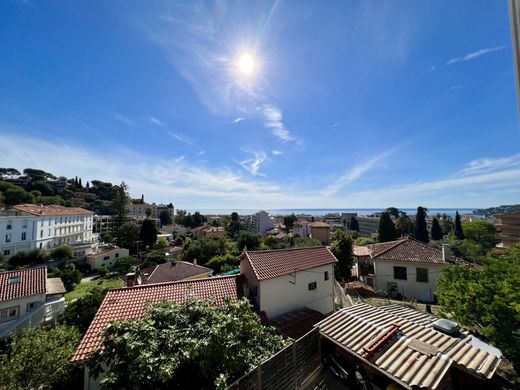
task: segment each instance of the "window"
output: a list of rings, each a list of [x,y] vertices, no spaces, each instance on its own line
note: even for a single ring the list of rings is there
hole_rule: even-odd
[[[12,228],[12,222],[11,220],[7,222],[6,230],[7,228],[7,230],[11,230]]]
[[[11,233],[7,233],[5,237],[5,242],[7,243],[11,242]]]
[[[119,258],[119,253],[116,253],[114,257],[117,258]]]
[[[6,251],[5,249],[3,253],[4,255],[5,256],[10,256],[10,252],[12,252],[8,249],[6,249]]]
[[[308,290],[313,290],[317,289],[317,282],[311,282],[313,283],[309,283],[308,286]]]
[[[22,232],[21,236],[21,240],[24,241],[26,240],[26,232]]]
[[[109,254],[108,256],[104,256],[103,259],[104,261],[105,259],[105,261],[110,259],[110,258]]]
[[[329,275],[328,271],[325,271],[324,274],[324,279],[325,281],[329,280]]]
[[[40,238],[42,238],[44,233],[43,230],[40,230]]]
[[[406,267],[399,267],[395,266],[393,267],[394,273],[394,279],[407,280],[407,271]]]
[[[10,285],[19,284],[20,282],[20,277],[18,276],[13,276],[8,278],[8,285]]]
[[[0,310],[0,322],[4,321],[8,321],[18,317],[19,313],[19,306],[14,306],[16,307],[12,307]]]
[[[22,228],[27,228],[28,225],[28,221],[27,220],[23,220]]]
[[[416,271],[416,281],[419,282],[423,282],[428,283],[428,269],[426,268],[417,268]]]
[[[26,311],[28,312],[34,309],[38,304],[37,300],[36,302],[33,302],[27,303],[27,306]]]
[[[42,249],[43,245],[42,243],[39,243],[39,249]]]

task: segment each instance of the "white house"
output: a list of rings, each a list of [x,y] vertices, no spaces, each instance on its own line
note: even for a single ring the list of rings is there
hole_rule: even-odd
[[[44,250],[50,249],[60,246],[70,246],[77,257],[83,257],[97,248],[97,235],[93,234],[93,212],[81,208],[50,205],[19,204],[8,210],[4,211],[0,217],[0,252],[4,257],[8,258],[18,252],[37,248]]]
[[[91,254],[86,257],[86,262],[90,265],[93,270],[97,270],[103,266],[110,267],[117,259],[129,256],[129,250],[124,248],[114,247],[110,247]]]
[[[244,295],[249,297],[261,312],[265,312],[269,319],[277,317],[300,308],[305,307],[327,314],[334,311],[334,265],[338,261],[326,246],[313,247],[277,250],[257,251],[248,251],[240,256],[240,273],[246,278],[248,286]]]
[[[267,212],[262,210],[250,216],[246,217],[245,222],[246,228],[250,231],[256,233],[260,235],[264,235],[269,230],[273,229],[275,226],[275,222],[274,218],[270,216]]]
[[[21,270],[4,272],[0,273],[0,340],[5,338],[17,330],[26,327],[35,327],[54,322],[59,315],[63,313],[65,301],[63,297],[65,290],[60,278],[47,278],[47,267],[37,267]]]
[[[386,291],[391,295],[400,295],[409,299],[414,299],[424,302],[433,302],[438,280],[444,267],[454,264],[468,264],[463,261],[449,256],[445,250],[421,242],[411,238],[371,245],[364,247],[362,252],[356,247],[355,252],[358,258],[358,274],[363,281],[378,291]]]

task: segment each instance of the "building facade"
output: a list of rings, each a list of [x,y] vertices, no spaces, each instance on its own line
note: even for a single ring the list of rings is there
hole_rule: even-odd
[[[274,218],[270,216],[267,212],[262,210],[252,215],[245,218],[244,224],[247,230],[260,235],[265,235],[267,231],[273,229],[275,226],[275,222]]]
[[[496,216],[495,226],[500,243],[496,246],[504,247],[508,247],[512,245],[520,242],[520,210],[519,212],[500,214]]]
[[[97,270],[105,265],[108,269],[118,258],[126,257],[129,256],[129,250],[124,248],[114,247],[95,252],[91,254],[86,257],[86,261],[90,266],[93,270]]]
[[[319,240],[323,245],[328,245],[330,241],[330,225],[324,222],[314,222],[309,225],[310,231],[310,236],[311,238]]]
[[[6,259],[18,252],[34,249],[49,250],[61,246],[68,246],[72,248],[76,257],[83,257],[96,250],[98,241],[96,236],[93,232],[93,212],[80,208],[46,205],[23,204],[14,206],[10,209],[3,212],[0,218],[0,252]]]
[[[362,236],[371,237],[376,235],[377,233],[379,223],[380,219],[379,217],[373,217],[360,216],[356,217],[356,218],[358,222],[359,226],[359,235]]]
[[[127,206],[128,218],[137,220],[147,218],[146,211],[149,208],[151,212],[150,218],[156,219],[160,219],[160,215],[164,210],[170,215],[173,220],[174,216],[174,206],[168,207],[168,205],[151,203],[153,204],[144,203],[140,204],[134,204],[132,203]]]

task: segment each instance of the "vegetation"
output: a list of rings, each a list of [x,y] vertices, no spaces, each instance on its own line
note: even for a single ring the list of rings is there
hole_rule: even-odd
[[[259,318],[253,311],[249,302],[245,298],[237,302],[228,302],[223,306],[217,306],[212,302],[196,300],[180,305],[167,301],[150,308],[143,320],[117,321],[105,330],[104,351],[96,353],[90,362],[90,366],[94,375],[99,374],[105,366],[109,368],[101,382],[104,387],[111,389],[145,389],[168,388],[176,389],[197,388],[222,388],[288,344],[289,343],[272,328],[261,325]]]
[[[46,256],[44,252],[38,249],[32,249],[34,250],[18,252],[9,258],[8,262],[8,266],[11,268],[21,267],[31,265],[42,264],[46,261]]]
[[[383,212],[381,215],[378,228],[378,236],[379,242],[386,242],[395,240],[396,236],[395,226],[388,212]]]
[[[514,205],[502,205],[497,207],[493,207],[484,209],[479,209],[473,210],[473,213],[479,215],[493,215],[505,213],[511,213],[516,212],[520,210],[520,204],[516,204]]]
[[[438,283],[437,296],[440,304],[461,324],[473,328],[486,337],[503,352],[505,356],[512,362],[516,370],[520,370],[520,348],[512,333],[520,330],[520,266],[520,244],[516,244],[505,252],[486,259],[488,266],[476,268],[461,266],[445,267]]]
[[[234,212],[230,214],[230,221],[228,225],[228,233],[231,238],[236,238],[240,232],[241,228],[239,217],[238,213]]]
[[[231,271],[239,266],[239,261],[237,257],[227,252],[226,254],[214,257],[209,260],[206,265],[210,268],[213,269],[215,274]]]
[[[69,303],[65,309],[63,321],[67,325],[72,326],[76,326],[83,335],[86,332],[105,296],[107,291],[108,290],[101,285],[96,285],[95,287],[91,288],[83,295]]]
[[[129,272],[134,270],[135,268],[139,263],[138,259],[132,256],[127,256],[125,257],[121,257],[116,259],[111,267],[111,270],[121,275],[124,275]]]
[[[113,219],[115,229],[119,229],[126,221],[128,212],[127,209],[128,205],[130,202],[130,197],[128,193],[128,187],[124,181],[118,186],[114,186],[112,190],[113,194],[113,198],[111,206],[114,211],[114,221]]]
[[[260,245],[260,237],[257,235],[251,232],[246,231],[242,231],[239,235],[237,241],[237,248],[240,253],[246,249],[249,250],[254,250],[259,249]]]
[[[227,244],[225,239],[218,237],[204,237],[197,240],[187,240],[184,245],[183,250],[180,256],[181,260],[187,261],[191,262],[196,259],[201,264],[207,263],[213,257],[226,254],[227,250]]]
[[[150,247],[156,244],[158,231],[154,221],[150,219],[146,218],[142,223],[140,230],[139,237],[142,242],[144,247]]]
[[[359,232],[359,223],[356,217],[354,216],[352,216],[350,220],[350,230],[357,231]]]
[[[435,216],[432,221],[431,231],[431,235],[432,239],[433,240],[437,241],[442,239],[443,238],[443,234],[439,221]]]
[[[169,225],[173,223],[173,220],[169,212],[165,210],[164,210],[160,212],[159,217],[161,225],[161,226],[165,225]]]
[[[61,246],[63,247],[58,247],[51,250],[49,256],[51,259],[58,260],[64,260],[73,258],[73,251],[71,247],[65,246]]]
[[[346,281],[350,278],[351,274],[351,270],[353,263],[354,258],[353,255],[352,240],[350,236],[341,231],[336,233],[334,240],[331,243],[330,248],[332,252],[338,260],[335,266],[335,276],[338,281]]]
[[[376,241],[371,238],[365,237],[361,237],[357,239],[356,238],[355,244],[359,246],[365,246],[370,244],[374,244],[375,242]]]
[[[62,387],[67,388],[67,382],[72,376],[75,368],[68,362],[74,352],[80,338],[77,328],[65,326],[57,326],[49,330],[39,329],[26,330],[10,342],[7,353],[0,356],[0,389],[34,389]]]
[[[456,239],[458,240],[462,240],[465,238],[464,233],[461,222],[461,219],[459,214],[457,210],[455,218],[455,223],[454,234]]]
[[[75,286],[81,282],[82,277],[82,273],[78,270],[73,267],[68,267],[60,269],[60,268],[53,270],[50,274],[50,276],[55,277],[59,277],[62,281],[67,292],[74,290]]]
[[[114,240],[119,246],[130,250],[130,253],[137,253],[137,247],[136,243],[139,239],[140,231],[139,227],[135,224],[131,222],[125,222],[114,234]]]
[[[417,209],[417,213],[415,218],[414,233],[414,237],[418,240],[428,244],[429,241],[429,236],[427,228],[426,218],[427,212],[427,208],[419,206]]]
[[[287,233],[288,233],[292,230],[297,219],[296,215],[293,212],[292,214],[285,216],[284,216],[283,220],[286,232]]]
[[[474,262],[482,259],[487,254],[489,250],[493,248],[496,242],[495,229],[494,225],[485,221],[480,221],[476,221],[466,222],[461,225],[463,231],[462,235],[465,239],[457,239],[456,228],[453,233],[450,233],[450,243],[455,255]]]
[[[83,281],[75,286],[74,290],[65,294],[66,301],[70,303],[74,300],[82,297],[92,290],[96,288],[106,289],[115,288],[119,288],[123,287],[123,283],[120,279],[116,278],[114,279],[105,279],[97,280]]]
[[[174,220],[177,224],[192,228],[198,227],[203,225],[206,221],[206,217],[197,211],[193,215],[185,210],[178,209]]]

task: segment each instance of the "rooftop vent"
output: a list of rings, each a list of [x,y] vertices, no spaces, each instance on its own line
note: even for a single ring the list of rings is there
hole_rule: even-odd
[[[10,285],[19,284],[20,282],[20,277],[18,276],[12,276],[14,277],[9,277],[8,280],[8,285]]]
[[[432,327],[437,330],[441,332],[451,336],[455,336],[459,334],[460,326],[456,323],[452,321],[445,319],[439,319],[432,323]]]

